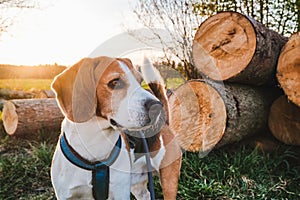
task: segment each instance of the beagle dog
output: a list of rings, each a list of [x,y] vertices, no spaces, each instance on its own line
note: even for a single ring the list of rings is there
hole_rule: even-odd
[[[118,58],[101,57],[85,58],[64,71],[55,78],[51,87],[55,91],[58,104],[65,117],[62,123],[62,136],[66,140],[71,149],[82,158],[92,163],[108,159],[114,149],[120,148],[114,160],[109,167],[109,172],[107,186],[107,199],[130,200],[130,192],[138,199],[151,199],[147,186],[148,179],[147,174],[146,160],[143,151],[138,148],[140,139],[131,134],[140,131],[144,131],[149,147],[152,169],[159,173],[164,199],[176,199],[181,163],[182,152],[172,132],[166,123],[162,123],[160,119],[168,117],[168,110],[167,99],[157,73],[151,63],[146,59],[142,72],[145,79],[153,91],[154,95],[141,87],[142,76],[133,66],[130,59]],[[93,188],[92,171],[79,167],[70,161],[62,150],[62,146],[58,144],[54,154],[51,169],[51,179],[57,199],[95,199]],[[159,108],[163,104],[164,109],[150,110],[153,106]],[[150,130],[151,128],[157,130],[154,136]],[[116,147],[117,140],[121,145]]]

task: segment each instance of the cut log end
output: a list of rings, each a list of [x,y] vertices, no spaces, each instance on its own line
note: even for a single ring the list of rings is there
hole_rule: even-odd
[[[288,99],[297,105],[300,106],[300,56],[299,58],[300,52],[300,32],[296,33],[296,35],[295,33],[285,45],[281,53],[278,61],[277,72],[277,79],[285,93],[288,97]]]
[[[170,126],[177,136],[180,146],[187,151],[197,152],[205,152],[211,150],[221,139],[224,133],[226,122],[226,110],[225,105],[221,97],[216,90],[215,90],[210,86],[202,82],[195,81],[191,81],[182,85],[173,92],[169,99],[171,114]]]
[[[15,105],[11,102],[10,101],[6,101],[4,104],[3,108],[2,117],[4,127],[8,135],[13,135],[17,128],[18,122],[18,116],[17,114]]]
[[[256,46],[256,36],[254,28],[249,19],[241,14],[233,12],[224,12],[209,18],[201,24],[195,36],[193,44],[193,56],[196,67],[209,77],[215,80],[226,80],[241,72],[250,62],[254,54]]]
[[[201,24],[196,33],[194,39],[192,52],[195,65],[198,70],[206,75],[211,79],[218,80],[227,80],[232,82],[249,84],[258,86],[259,85],[273,85],[275,81],[274,74],[275,74],[277,62],[281,49],[287,41],[287,38],[267,28],[262,24],[247,16],[234,12],[222,12],[209,18]]]
[[[293,145],[300,145],[300,108],[298,107],[294,104],[288,101],[287,97],[286,96],[282,96],[279,98],[272,104],[269,117],[269,127],[272,133],[277,139],[286,144]]]

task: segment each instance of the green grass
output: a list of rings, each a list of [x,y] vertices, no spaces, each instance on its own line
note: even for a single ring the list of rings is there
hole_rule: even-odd
[[[251,148],[243,146],[233,147],[227,147],[215,150],[203,158],[199,158],[198,154],[194,153],[185,153],[184,156],[179,185],[178,199],[280,199],[300,199],[300,186],[299,188],[300,176],[299,155],[286,147],[284,151],[279,150],[271,154],[267,154]],[[53,190],[51,185],[49,173],[52,155],[55,147],[56,141],[31,142],[9,137],[6,137],[0,141],[0,199],[55,199]],[[162,198],[160,186],[156,177],[156,188],[157,198]]]
[[[52,154],[54,150],[54,145],[45,142],[39,143],[31,143],[26,141],[8,138],[1,140],[0,153],[0,199],[10,200],[19,199],[55,199],[49,176],[50,166]]]
[[[185,80],[181,78],[169,78],[168,80],[167,78],[167,82],[165,79],[165,84],[168,89],[175,89],[181,85],[185,82]],[[148,89],[148,90],[150,89],[148,85],[147,85],[145,81],[144,80],[141,84],[144,89]]]
[[[32,89],[39,90],[48,90],[50,89],[50,85],[52,81],[52,79],[0,79],[0,88],[2,88],[14,90],[28,91]]]
[[[296,160],[300,161],[295,152],[287,150],[281,153],[277,152],[273,154],[264,154],[255,149],[250,149],[242,146],[233,151],[227,148],[214,151],[202,159],[199,159],[197,154],[186,154],[183,163],[179,192],[182,199],[193,199],[193,197],[199,197],[199,199],[300,199],[300,189],[299,185],[300,177],[300,166],[293,166],[292,162]]]
[[[205,199],[300,199],[300,152],[285,146],[270,154],[264,153],[250,147],[244,146],[231,146],[218,149],[213,151],[205,157],[201,158],[195,153],[185,153],[184,155],[179,184],[178,199],[186,200]],[[56,143],[57,138],[57,134],[47,138],[47,133],[41,133],[40,142],[33,142],[6,136],[0,133],[0,200],[13,200],[17,199],[42,200],[50,200],[55,198],[50,179],[50,170],[51,160]],[[0,81],[0,88],[16,89],[26,91],[33,88],[38,89],[49,89],[51,80],[24,79],[18,80],[6,79]],[[175,79],[167,82],[168,88],[175,88],[183,82],[183,80]],[[162,199],[161,189],[157,177],[155,182],[157,197]],[[0,129],[3,129],[0,123]]]
[[[169,78],[168,80],[167,78],[166,84],[165,82],[167,88],[170,89],[176,89],[176,88],[186,82],[185,81],[185,80],[181,78]]]

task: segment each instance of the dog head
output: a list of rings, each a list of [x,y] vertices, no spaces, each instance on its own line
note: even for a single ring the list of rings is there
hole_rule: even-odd
[[[149,92],[143,89],[140,84],[142,80],[141,76],[134,68],[130,60],[121,58],[98,57],[96,58],[85,58],[63,72],[55,78],[52,84],[52,88],[55,92],[58,103],[64,115],[70,120],[78,123],[87,121],[94,116],[98,116],[107,120],[112,127],[116,128],[134,130],[138,130],[148,126],[154,121],[160,118],[163,113],[162,106],[158,99]]]

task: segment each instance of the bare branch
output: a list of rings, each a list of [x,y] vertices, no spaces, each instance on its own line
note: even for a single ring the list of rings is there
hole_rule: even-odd
[[[184,64],[186,77],[190,78],[194,76],[191,72],[195,71],[190,69],[192,63],[191,48],[194,35],[198,27],[203,20],[203,18],[195,12],[194,7],[196,2],[188,0],[139,0],[137,5],[134,9],[134,13],[136,16],[138,21],[145,27],[161,42],[166,60],[171,64],[175,56]],[[167,42],[164,34],[163,36],[156,32],[157,28],[163,28],[168,35],[168,39]],[[139,39],[140,35],[135,35],[134,37]],[[144,41],[146,40],[140,37],[140,41]],[[171,43],[170,44],[169,39],[171,39]]]
[[[29,9],[38,7],[38,4],[36,0],[0,0],[0,35],[8,30],[8,29],[13,23],[14,17],[16,16],[12,16],[10,13],[8,16],[7,12],[11,9]]]

